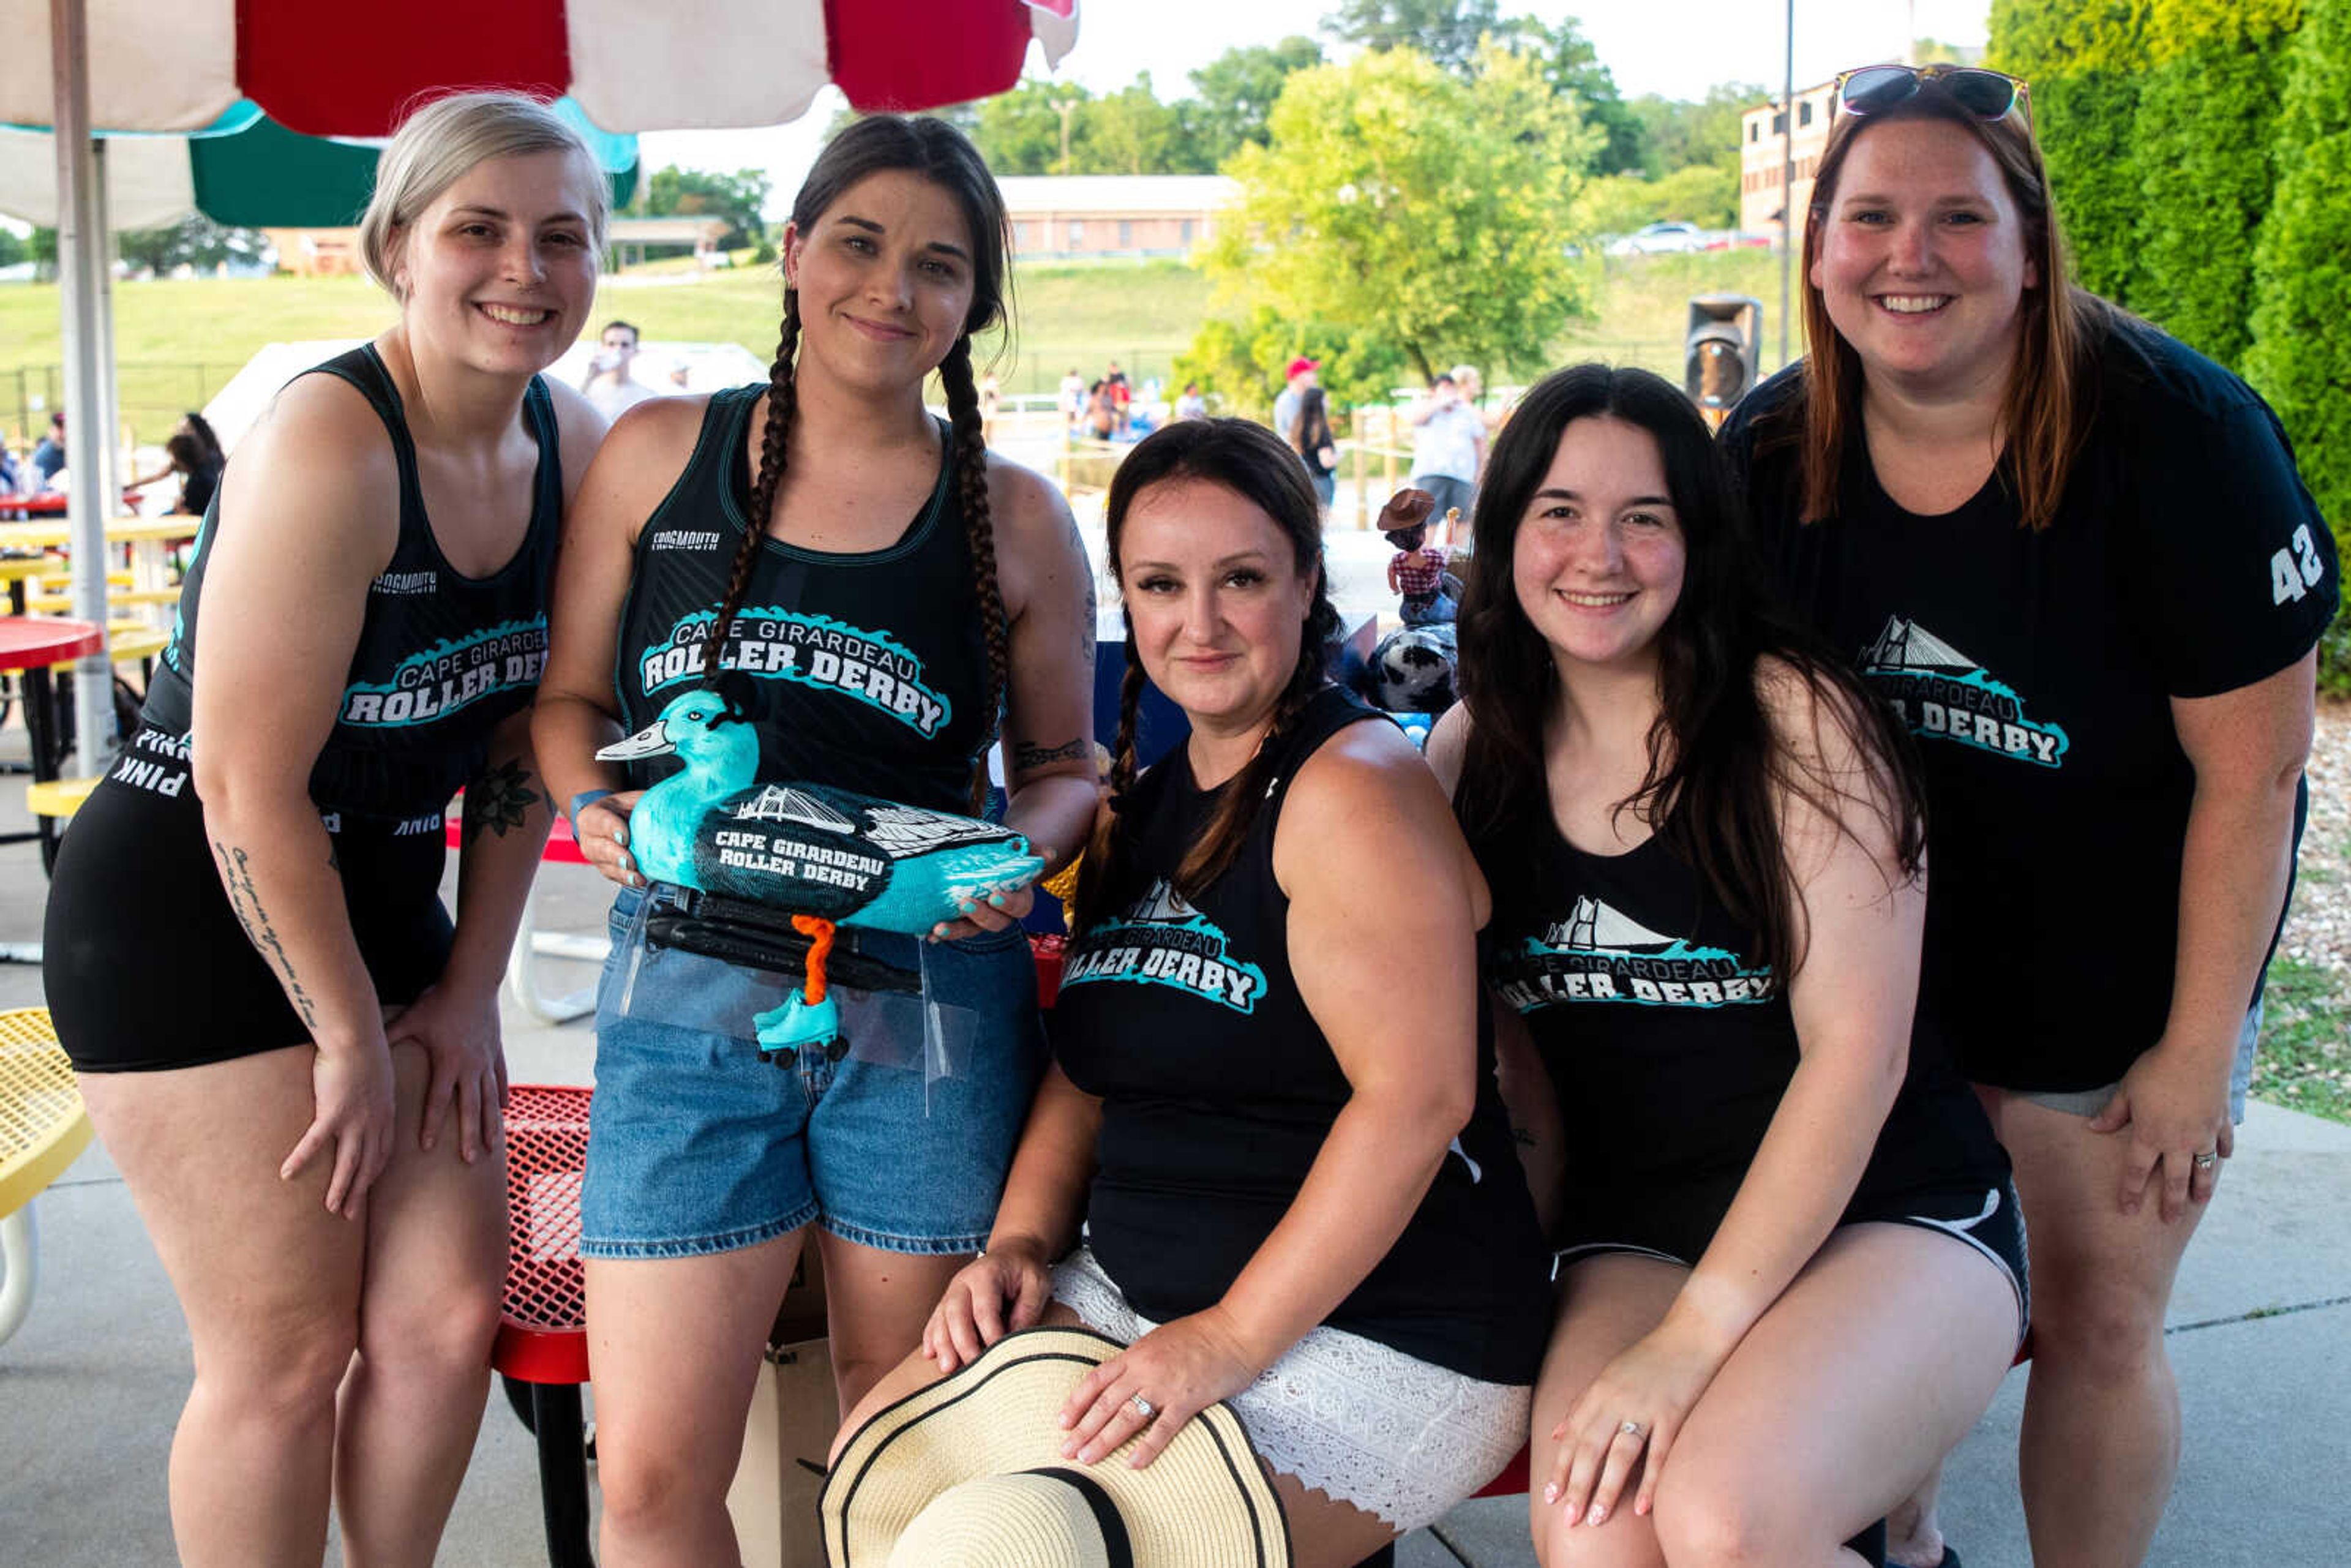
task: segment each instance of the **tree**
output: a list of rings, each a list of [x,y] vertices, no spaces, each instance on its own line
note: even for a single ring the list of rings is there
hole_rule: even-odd
[[[1735,172],[1739,165],[1742,117],[1747,110],[1776,98],[1769,89],[1753,84],[1729,82],[1709,88],[1701,101],[1671,100],[1651,93],[1628,101],[1625,109],[1642,125],[1643,172],[1654,180],[1695,164],[1728,163]]]
[[[2137,258],[2130,291],[2132,307],[2223,364],[2239,364],[2251,340],[2254,241],[2275,180],[2270,149],[2289,44],[2301,20],[2302,0],[2150,0],[2145,26],[2149,66],[2138,99],[2136,134],[2144,172]]]
[[[2324,516],[2339,520],[2351,517],[2351,191],[2341,172],[2351,165],[2351,0],[2311,0],[2288,57],[2275,144],[2278,177],[2269,217],[2262,228],[2255,260],[2257,299],[2245,371],[2278,413],[2294,443],[2301,474]],[[2334,691],[2351,690],[2351,622],[2338,614],[2321,647],[2321,682]]]
[[[1378,51],[1409,48],[1454,75],[1467,77],[1471,71],[1483,37],[1503,31],[1497,0],[1342,0],[1339,10],[1324,18],[1323,30],[1336,38]]]
[[[1000,175],[1039,175],[1069,172],[1061,165],[1064,120],[1062,106],[1072,106],[1072,119],[1082,114],[1092,95],[1078,84],[1024,79],[1012,89],[982,101],[972,139],[991,170]]]
[[[133,268],[143,268],[159,276],[168,274],[183,265],[207,271],[227,261],[258,261],[268,242],[257,230],[224,227],[200,213],[188,215],[176,224],[157,229],[121,232],[117,238],[120,257]]]
[[[1171,383],[1199,381],[1204,393],[1217,399],[1220,413],[1264,418],[1270,412],[1274,392],[1283,384],[1287,363],[1301,354],[1320,361],[1319,382],[1339,407],[1384,402],[1407,372],[1403,355],[1391,344],[1365,329],[1324,322],[1290,320],[1270,305],[1259,304],[1241,319],[1213,318],[1202,323],[1190,347],[1175,358]]]
[[[1238,294],[1294,322],[1345,322],[1395,349],[1424,379],[1455,359],[1494,368],[1540,368],[1562,329],[1590,308],[1565,249],[1574,241],[1573,200],[1602,135],[1583,126],[1573,103],[1553,94],[1535,61],[1496,46],[1481,49],[1468,80],[1452,76],[1418,53],[1400,48],[1366,53],[1344,66],[1318,67],[1293,74],[1270,116],[1270,145],[1243,147],[1228,166],[1243,192],[1208,261]]]
[[[1266,120],[1286,80],[1296,71],[1323,63],[1322,47],[1310,37],[1290,37],[1275,45],[1234,47],[1190,75],[1196,99],[1177,107],[1185,111],[1193,154],[1211,168],[1218,167],[1244,143],[1264,144],[1269,139]]]
[[[15,266],[26,261],[30,254],[26,241],[8,229],[0,226],[0,267]]]
[[[1607,139],[1593,161],[1593,172],[1610,174],[1643,168],[1646,152],[1646,127],[1621,97],[1609,68],[1600,62],[1595,47],[1581,33],[1579,22],[1571,16],[1547,30],[1531,19],[1519,19],[1517,36],[1520,47],[1531,50],[1542,63],[1543,74],[1555,92],[1573,99],[1584,121],[1604,131]],[[1728,146],[1735,150],[1735,132]]]
[[[1211,172],[1214,165],[1199,163],[1187,145],[1184,121],[1176,110],[1157,99],[1148,72],[1144,72],[1128,87],[1096,99],[1080,113],[1081,131],[1073,154],[1078,164],[1073,172],[1125,174]]]
[[[653,172],[644,188],[644,211],[650,215],[705,215],[723,217],[731,225],[718,243],[727,248],[754,244],[764,232],[762,214],[770,192],[770,179],[763,170],[743,169],[731,175],[671,166]]]
[[[1991,57],[1997,68],[2032,82],[2032,106],[2053,196],[2081,284],[2127,305],[2137,257],[2145,173],[2137,141],[2138,99],[2146,66],[2142,0],[1994,0],[1991,14]]]

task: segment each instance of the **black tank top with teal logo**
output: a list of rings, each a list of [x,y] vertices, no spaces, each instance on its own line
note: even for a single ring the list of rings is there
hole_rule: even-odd
[[[1743,1176],[1799,1063],[1798,1037],[1782,977],[1759,957],[1756,935],[1731,919],[1703,878],[1659,833],[1621,855],[1589,854],[1567,841],[1547,812],[1474,843],[1495,903],[1488,979],[1497,996],[1523,1018],[1552,1079],[1564,1121],[1570,1201],[1599,1209],[1685,1183],[1732,1190]],[[1939,1049],[1914,1040],[1909,1071],[1856,1194],[1994,1186],[2007,1170],[1980,1108]]]
[[[391,560],[371,584],[335,724],[311,773],[310,794],[321,807],[368,818],[408,820],[440,811],[460,787],[481,771],[492,729],[531,702],[548,654],[546,604],[564,499],[556,415],[544,381],[534,376],[522,400],[525,423],[538,445],[532,512],[522,543],[505,566],[483,578],[455,570],[440,551],[423,505],[414,449],[396,385],[371,343],[303,372],[333,375],[360,390],[381,419],[392,444],[401,484],[398,540]],[[219,496],[214,492],[186,576],[171,643],[155,672],[141,719],[168,737],[185,737],[191,726],[196,628],[209,555],[218,527]],[[268,614],[271,607],[237,605],[228,612]]]
[[[761,779],[821,783],[934,810],[967,811],[976,758],[992,734],[983,626],[948,427],[939,425],[944,457],[932,494],[899,540],[882,550],[852,554],[812,551],[765,538],[720,663],[755,678],[760,695]],[[747,524],[750,479],[744,455],[747,425],[765,384],[714,393],[688,465],[641,531],[619,639],[614,681],[622,716],[632,732],[652,724],[668,702],[705,682],[704,650]],[[630,763],[632,787],[649,786],[679,766],[674,758]]]
[[[1232,865],[1189,902],[1170,888],[1176,871],[1217,810],[1222,789],[1199,789],[1180,746],[1141,779],[1125,811],[1140,827],[1110,892],[1110,914],[1072,938],[1050,1028],[1058,1061],[1078,1088],[1103,1101],[1087,1230],[1096,1258],[1136,1311],[1161,1322],[1215,1304],[1287,1212],[1353,1091],[1322,1030],[1299,994],[1289,966],[1288,899],[1273,874],[1273,843],[1287,788],[1300,768],[1337,730],[1375,716],[1342,689],[1325,688],[1269,747],[1278,747],[1274,780]],[[1547,1328],[1545,1262],[1529,1197],[1494,1082],[1489,1019],[1480,998],[1477,1107],[1399,1239],[1326,1322],[1434,1364],[1489,1382],[1531,1382]],[[1395,985],[1423,984],[1418,955],[1396,954]]]

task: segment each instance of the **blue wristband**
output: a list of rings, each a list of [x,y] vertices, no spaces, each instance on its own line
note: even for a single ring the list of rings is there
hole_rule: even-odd
[[[607,789],[593,789],[580,792],[571,797],[568,814],[576,833],[580,812],[585,807],[613,794],[613,790]]]

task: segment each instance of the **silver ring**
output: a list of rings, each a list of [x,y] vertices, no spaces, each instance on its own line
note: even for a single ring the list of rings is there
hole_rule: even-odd
[[[1630,1420],[1625,1420],[1620,1424],[1620,1434],[1638,1438],[1643,1437],[1645,1428],[1640,1422]]]
[[[2191,1162],[2195,1168],[2201,1171],[2210,1171],[2217,1166],[2219,1159],[2218,1151],[2210,1151],[2193,1155]]]
[[[1157,1413],[1157,1408],[1139,1393],[1131,1396],[1129,1403],[1141,1416],[1146,1421],[1153,1419]]]

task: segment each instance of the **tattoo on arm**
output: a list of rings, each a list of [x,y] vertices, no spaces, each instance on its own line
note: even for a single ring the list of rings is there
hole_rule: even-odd
[[[1081,533],[1073,517],[1069,521],[1069,547],[1074,558],[1082,566],[1085,598],[1084,614],[1080,632],[1081,667],[1090,674],[1095,665],[1098,595],[1095,572],[1086,551]]]
[[[1531,1148],[1540,1146],[1540,1140],[1531,1129],[1522,1125],[1513,1124],[1510,1129],[1513,1143],[1520,1146]]]
[[[246,851],[215,840],[213,846],[219,862],[223,882],[233,909],[254,946],[277,971],[290,999],[307,1028],[316,1030],[319,1023],[315,1006],[297,977],[283,944],[263,908],[249,870],[249,858]]]
[[[469,846],[482,829],[486,828],[502,837],[523,825],[528,810],[546,798],[530,788],[531,774],[517,761],[509,758],[471,781],[465,789],[461,842]]]
[[[1026,772],[1059,762],[1087,758],[1091,749],[1081,738],[1074,738],[1055,747],[1043,747],[1024,742],[1015,747],[1013,763],[1016,772]]]

